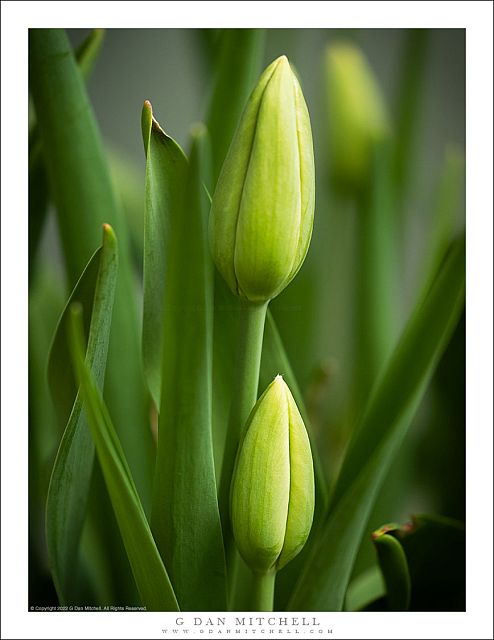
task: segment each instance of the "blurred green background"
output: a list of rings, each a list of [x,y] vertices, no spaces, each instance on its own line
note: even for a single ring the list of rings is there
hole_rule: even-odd
[[[359,311],[355,302],[358,277],[358,199],[338,193],[330,174],[331,139],[328,133],[332,107],[326,91],[325,53],[328,46],[342,40],[357,44],[367,59],[387,107],[392,136],[408,117],[409,144],[405,176],[390,208],[395,232],[392,304],[393,334],[388,337],[391,344],[399,332],[422,285],[437,226],[437,211],[442,207],[452,231],[465,225],[464,184],[465,114],[465,30],[384,30],[270,29],[265,32],[261,69],[279,55],[286,54],[299,75],[312,122],[316,168],[316,208],[313,238],[307,259],[297,278],[271,305],[297,378],[301,386],[326,465],[329,481],[333,480],[355,418],[352,393],[361,357],[355,337]],[[136,238],[142,238],[145,164],[140,125],[143,100],[150,99],[156,116],[165,131],[187,149],[190,124],[205,119],[214,79],[216,30],[148,29],[109,29],[105,34],[103,46],[88,85],[89,92],[107,149],[117,190]],[[433,513],[465,520],[465,325],[463,316],[389,477],[368,528],[369,532],[388,521],[407,521],[412,513]],[[39,277],[47,273],[52,280],[63,280],[62,260],[58,256],[56,228],[51,214],[38,255]],[[356,568],[356,574],[375,560],[370,537],[364,540]],[[78,46],[90,30],[67,30],[72,44]],[[49,340],[57,314],[43,326]],[[138,272],[141,248],[137,240],[134,247]],[[47,457],[54,456],[49,443],[44,442]],[[36,298],[30,300],[31,313],[36,314]]]

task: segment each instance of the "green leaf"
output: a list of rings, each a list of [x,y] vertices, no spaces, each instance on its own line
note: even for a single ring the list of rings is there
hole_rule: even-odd
[[[265,33],[262,29],[225,29],[220,31],[219,37],[216,68],[217,68],[206,121],[212,142],[213,160],[212,182],[206,186],[213,190],[239,119],[248,97],[260,73],[264,49]]]
[[[225,562],[216,490],[212,441],[212,348],[213,326],[213,267],[208,244],[207,226],[210,203],[202,178],[211,169],[207,133],[203,126],[197,124],[192,135],[193,143],[189,165],[178,145],[165,134],[153,118],[150,105],[146,102],[143,113],[143,131],[148,161],[147,172],[147,235],[148,241],[156,243],[158,232],[166,227],[166,246],[153,257],[162,257],[160,290],[164,293],[164,299],[150,301],[155,317],[151,318],[162,336],[161,365],[161,407],[159,419],[158,448],[152,515],[152,529],[182,608],[188,610],[224,610],[226,606]],[[149,243],[145,254],[149,258]]]
[[[28,208],[29,226],[29,264],[31,268],[45,222],[49,199],[48,184],[44,163],[39,127],[35,123],[29,134],[29,204]],[[75,55],[80,70],[86,82],[92,71],[102,45],[104,35],[104,31],[100,29],[94,29],[76,50]]]
[[[464,234],[453,243],[432,284],[418,302],[397,346],[373,392],[350,443],[333,495],[330,512],[325,522],[321,537],[314,549],[289,603],[290,610],[341,610],[347,586],[357,551],[369,516],[390,465],[405,435],[422,398],[435,366],[453,331],[464,303],[465,267]]]
[[[99,241],[99,230],[104,222],[111,223],[119,237],[121,252],[125,250],[124,234],[120,231],[121,215],[116,206],[97,126],[89,102],[82,77],[64,30],[50,29],[31,29],[29,33],[29,79],[51,191],[58,212],[60,229],[69,278],[72,284],[78,277]]]
[[[82,75],[85,81],[88,81],[92,73],[103,43],[105,35],[105,29],[93,29],[84,41],[77,48],[75,52],[75,57]]]
[[[81,412],[82,404],[80,396],[70,396],[71,384],[64,385],[63,378],[67,374],[67,350],[62,348],[62,341],[67,339],[66,324],[70,306],[75,301],[81,301],[87,308],[83,322],[88,336],[87,363],[92,370],[98,385],[103,386],[118,264],[116,239],[110,225],[105,225],[103,231],[103,245],[94,255],[88,264],[70,297],[59,322],[50,355],[49,374],[55,405],[61,405],[60,417],[66,415],[67,422],[54,465],[49,487],[46,510],[46,536],[52,574],[61,603],[73,601],[72,589],[78,546],[84,519],[94,457],[94,449],[84,416]],[[59,387],[61,391],[60,396],[56,393]]]
[[[112,225],[119,239],[119,271],[108,360],[108,371],[105,396],[119,429],[119,434],[144,503],[147,507],[150,501],[153,467],[153,445],[147,412],[145,391],[141,367],[136,298],[127,233],[127,226],[115,198],[99,132],[82,77],[65,33],[56,29],[30,29],[29,34],[29,53],[30,89],[35,107],[51,194],[57,211],[58,223],[69,283],[73,285],[99,242],[98,234],[102,224],[107,222]]]
[[[402,546],[397,538],[393,536],[394,531],[398,528],[397,525],[385,525],[373,533],[372,537],[377,554],[379,564],[384,580],[386,587],[386,601],[387,609],[391,611],[404,611],[408,610],[410,603],[410,576],[406,556]]]
[[[78,389],[76,383],[70,361],[68,357],[67,342],[68,336],[65,318],[72,300],[84,301],[84,316],[83,320],[86,337],[89,333],[89,329],[93,307],[94,295],[100,267],[100,256],[102,250],[100,246],[88,263],[72,292],[58,321],[49,353],[47,373],[49,388],[61,430],[65,428],[72,412]]]
[[[117,435],[91,369],[84,360],[83,343],[82,313],[81,306],[72,304],[70,308],[70,346],[75,369],[80,382],[82,395],[91,433],[128,557],[143,605],[150,611],[178,611],[178,605],[166,571],[151,533],[139,496]]]
[[[181,148],[171,137],[167,136],[153,117],[151,104],[146,101],[142,113],[142,131],[146,157],[146,173],[144,243],[144,274],[142,355],[146,380],[156,407],[160,407],[163,346],[164,283],[167,264],[167,253],[170,246],[169,238],[171,221],[180,217],[181,198],[185,191],[187,175],[187,160]]]

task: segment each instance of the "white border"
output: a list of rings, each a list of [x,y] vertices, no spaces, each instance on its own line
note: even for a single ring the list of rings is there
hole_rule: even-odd
[[[492,216],[492,116],[492,2],[28,2],[2,2],[2,400],[2,638],[164,637],[163,624],[173,624],[174,614],[27,614],[27,593],[27,167],[27,27],[167,27],[313,27],[396,28],[423,27],[467,28],[467,426],[467,485],[468,558],[466,614],[343,614],[339,613],[317,614],[318,619],[334,630],[330,637],[401,638],[492,638]],[[196,614],[205,618],[212,614]]]

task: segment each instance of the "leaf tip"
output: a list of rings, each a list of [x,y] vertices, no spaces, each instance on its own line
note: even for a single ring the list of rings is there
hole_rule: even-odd
[[[141,128],[143,139],[145,151],[146,155],[147,155],[153,119],[153,112],[151,103],[149,100],[145,100],[143,106],[141,114]]]
[[[161,135],[168,138],[166,133],[154,116],[153,109],[151,102],[146,99],[143,104],[141,119],[142,130],[146,153],[147,153],[147,147],[149,143],[149,139],[152,131],[156,132]]]
[[[114,231],[111,225],[107,223],[103,223],[102,227],[103,231],[103,244],[108,243],[110,243],[110,245],[115,245],[116,243],[116,236]]]
[[[393,523],[389,523],[382,526],[376,530],[372,532],[371,537],[373,542],[377,541],[385,535],[389,533],[393,533],[400,530],[400,525]]]

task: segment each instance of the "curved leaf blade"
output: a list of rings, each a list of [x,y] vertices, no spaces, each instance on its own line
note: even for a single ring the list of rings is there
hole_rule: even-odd
[[[167,263],[167,253],[170,246],[169,238],[171,221],[180,217],[181,198],[185,190],[187,171],[187,160],[181,148],[171,137],[167,136],[153,117],[151,104],[146,100],[142,112],[142,130],[146,161],[145,215],[144,232],[143,319],[142,354],[146,381],[156,407],[160,407],[161,389],[161,366],[163,355],[163,342],[164,286]]]
[[[386,602],[388,610],[393,611],[404,611],[408,610],[410,603],[410,596],[411,590],[410,577],[407,560],[404,550],[398,539],[393,534],[393,529],[397,529],[396,525],[386,525],[372,534],[374,546],[376,550],[380,568],[383,576],[386,587]]]
[[[80,389],[84,402],[84,411],[87,415],[91,434],[97,453],[124,544],[143,605],[150,611],[178,611],[178,605],[166,571],[151,533],[147,519],[123,451],[98,387],[96,380],[83,355],[83,335],[81,306],[72,304],[70,308],[70,346],[75,369],[81,385]]]
[[[104,378],[118,265],[117,244],[113,231],[109,225],[105,225],[103,231],[103,245],[92,257],[72,293],[59,321],[50,355],[49,372],[56,406],[60,398],[62,409],[59,415],[67,415],[67,422],[53,468],[48,493],[46,509],[46,537],[53,578],[61,603],[72,601],[71,588],[79,541],[84,519],[94,457],[94,449],[82,410],[82,401],[77,393],[70,408],[71,383],[63,385],[63,378],[66,374],[67,350],[62,348],[62,341],[67,339],[66,326],[70,305],[76,301],[83,303],[88,309],[84,321],[88,335],[87,362],[93,372],[98,385],[102,387]],[[58,388],[62,390],[59,398]]]
[[[152,529],[162,557],[168,569],[181,607],[187,610],[224,610],[226,606],[225,562],[216,490],[212,441],[212,350],[213,328],[213,266],[209,251],[207,228],[209,197],[203,185],[203,178],[210,170],[209,144],[205,127],[197,124],[192,135],[193,144],[189,164],[177,144],[166,136],[152,116],[150,104],[146,102],[143,113],[143,132],[148,161],[147,172],[147,202],[154,203],[147,221],[148,238],[156,243],[157,228],[166,229],[166,248],[160,256],[164,263],[161,273],[161,287],[164,298],[151,301],[156,329],[162,337],[160,381],[161,386],[157,460],[152,513]],[[151,346],[151,333],[146,333]]]
[[[455,326],[464,303],[465,269],[464,234],[452,245],[431,286],[419,301],[385,370],[371,397],[348,449],[336,486],[330,511],[323,528],[321,537],[314,549],[289,603],[290,610],[341,610],[354,561],[369,515],[390,464],[404,436],[419,405],[436,364]]]

